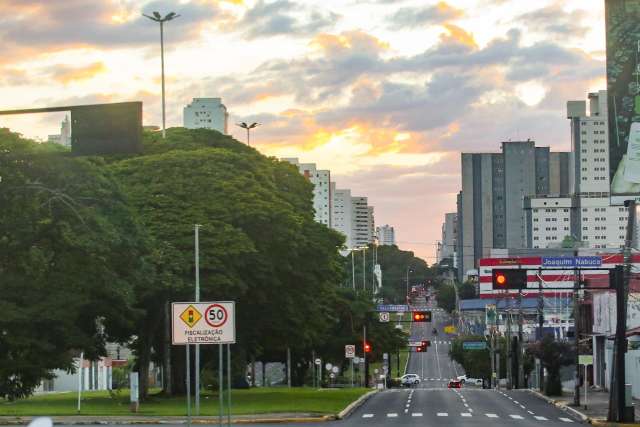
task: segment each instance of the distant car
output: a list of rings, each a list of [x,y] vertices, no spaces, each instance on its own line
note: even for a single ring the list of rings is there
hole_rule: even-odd
[[[467,375],[461,375],[456,377],[457,380],[462,382],[464,384],[467,379]]]
[[[418,385],[420,382],[420,377],[416,374],[406,374],[401,377],[401,384],[404,386],[409,386]]]
[[[450,380],[448,384],[448,388],[462,388],[462,381],[455,379],[454,380]]]
[[[437,328],[433,328],[432,330],[432,334],[435,335],[439,334],[438,333]]]
[[[470,384],[478,386],[482,386],[483,384],[483,380],[480,378],[466,378],[463,383],[466,384]]]

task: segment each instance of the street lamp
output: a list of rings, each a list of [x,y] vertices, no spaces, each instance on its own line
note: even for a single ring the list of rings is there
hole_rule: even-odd
[[[261,124],[256,122],[249,124],[245,122],[240,122],[242,123],[237,123],[236,125],[244,129],[246,129],[247,135],[247,145],[250,146],[250,130],[256,127],[261,125]]]
[[[164,23],[172,20],[180,16],[174,12],[171,12],[164,17],[161,17],[160,13],[156,11],[152,12],[153,16],[143,14],[145,17],[160,24],[161,57],[161,64],[162,98],[162,138],[164,139],[166,136],[166,125],[165,102],[165,89],[164,66],[164,52],[163,31],[163,27]]]
[[[406,298],[407,304],[409,301],[409,273],[414,271],[412,270],[411,270],[410,266],[407,266],[406,275]]]

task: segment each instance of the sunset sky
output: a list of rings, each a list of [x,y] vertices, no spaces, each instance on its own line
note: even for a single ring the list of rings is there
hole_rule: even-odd
[[[570,136],[565,111],[566,100],[585,99],[587,92],[605,88],[604,0],[452,0],[439,2],[423,0],[237,0],[146,1],[130,0],[0,0],[3,12],[0,21],[0,109],[139,100],[144,102],[144,125],[160,124],[159,28],[140,13],[177,11],[182,16],[166,25],[167,126],[182,125],[182,107],[194,97],[221,97],[230,112],[230,124],[248,120],[263,123],[252,135],[252,142],[262,153],[280,157],[296,157],[330,171],[339,188],[351,188],[354,195],[368,196],[375,209],[375,223],[395,225],[398,244],[433,263],[444,213],[455,211],[455,195],[460,189],[460,151],[499,151],[500,141],[531,138],[539,145],[569,151]],[[60,114],[0,118],[0,125],[38,139],[59,132]],[[232,125],[231,133],[241,141],[246,140],[242,130]]]

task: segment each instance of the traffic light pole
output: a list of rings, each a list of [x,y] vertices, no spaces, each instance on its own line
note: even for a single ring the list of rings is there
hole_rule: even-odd
[[[366,333],[366,323],[367,319],[365,316],[365,323],[363,326],[363,344],[364,366],[364,387],[367,388],[369,387],[369,366],[368,357],[366,349],[367,342]]]
[[[575,369],[574,392],[574,397],[573,406],[580,407],[580,382],[579,347],[580,349],[579,342],[580,336],[579,332],[580,314],[580,309],[578,295],[580,287],[579,271],[577,267],[574,270],[574,290],[573,294],[574,310],[574,325],[575,347]],[[574,252],[574,257],[578,257],[578,251],[577,248]]]
[[[542,270],[540,267],[538,270],[538,288],[539,292],[538,299],[538,340],[541,342],[544,336],[543,330],[544,324],[544,297],[542,287]],[[539,375],[538,381],[540,393],[544,391],[544,367],[540,360]]]

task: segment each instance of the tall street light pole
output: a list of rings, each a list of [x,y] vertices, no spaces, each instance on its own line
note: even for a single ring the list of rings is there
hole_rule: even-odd
[[[412,272],[412,271],[409,266],[407,266],[406,275],[406,300],[408,305],[409,299],[409,273]]]
[[[171,12],[164,17],[162,17],[158,11],[154,11],[151,16],[144,14],[142,15],[147,18],[160,24],[161,57],[161,75],[162,97],[162,138],[164,139],[166,136],[166,124],[165,101],[165,88],[164,65],[164,52],[163,29],[164,23],[172,20],[180,16],[175,13],[176,12]]]
[[[245,122],[240,122],[242,123],[237,123],[236,125],[244,129],[246,129],[247,137],[247,145],[250,146],[250,130],[262,124],[255,122],[248,124]]]

